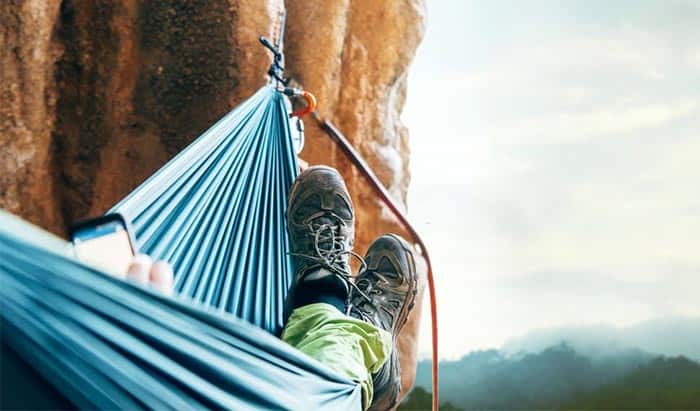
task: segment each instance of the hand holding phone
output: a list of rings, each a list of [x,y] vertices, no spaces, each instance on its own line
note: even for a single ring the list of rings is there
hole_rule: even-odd
[[[141,285],[148,285],[167,295],[171,295],[173,291],[173,269],[167,262],[161,261],[154,262],[150,257],[144,254],[138,254],[127,222],[120,214],[110,214],[98,218],[79,222],[71,227],[70,232],[76,257],[107,272]]]
[[[172,267],[170,264],[164,261],[153,261],[148,255],[142,254],[137,254],[134,258],[128,270],[126,279],[130,281],[144,286],[148,285],[166,295],[172,295],[173,289],[174,275]]]
[[[135,247],[125,219],[119,214],[109,214],[104,216],[80,222],[71,226],[70,233],[74,246],[75,253],[77,258],[108,272],[120,274],[127,272],[136,253]]]

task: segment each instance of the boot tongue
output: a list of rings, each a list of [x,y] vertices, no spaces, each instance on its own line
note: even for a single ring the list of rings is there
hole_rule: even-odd
[[[335,229],[339,224],[338,219],[326,214],[322,215],[312,219],[312,224],[316,227],[320,227],[324,225],[329,226],[328,230]]]
[[[347,275],[351,274],[348,262],[349,258],[347,255],[337,255],[344,249],[343,244],[345,240],[342,236],[343,228],[342,221],[333,215],[323,214],[312,218],[309,222],[313,228],[315,237],[313,241],[321,252],[321,257],[325,259],[336,268]]]
[[[332,239],[334,236],[339,239],[340,233],[340,229],[338,220],[326,215],[323,215],[312,220],[312,224],[319,238],[319,247],[328,250],[333,250],[333,243]]]

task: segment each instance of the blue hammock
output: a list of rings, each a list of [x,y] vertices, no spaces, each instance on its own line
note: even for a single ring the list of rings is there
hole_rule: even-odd
[[[292,348],[273,336],[281,327],[283,302],[293,274],[284,222],[287,192],[298,170],[283,95],[266,86],[216,124],[114,208],[133,221],[141,251],[171,262],[175,266],[177,299],[168,298],[132,284],[116,280],[66,255],[67,243],[0,211],[0,290],[2,341],[22,358],[12,364],[28,363],[64,397],[81,408],[150,408],[309,409],[360,409],[361,393],[358,385]],[[3,364],[3,373],[19,373],[23,370],[6,370]]]
[[[282,326],[283,300],[294,276],[284,220],[288,191],[298,173],[298,165],[292,142],[284,96],[272,87],[264,87],[253,96],[223,118],[111,210],[119,212],[132,222],[139,247],[142,252],[171,263],[176,273],[175,291],[200,303],[231,313],[276,334]]]

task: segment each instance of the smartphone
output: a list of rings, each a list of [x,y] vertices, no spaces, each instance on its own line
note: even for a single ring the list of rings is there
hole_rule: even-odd
[[[73,243],[76,257],[81,260],[106,271],[118,273],[126,273],[136,252],[135,243],[127,222],[119,213],[112,213],[93,219],[81,221],[70,226],[69,233]]]

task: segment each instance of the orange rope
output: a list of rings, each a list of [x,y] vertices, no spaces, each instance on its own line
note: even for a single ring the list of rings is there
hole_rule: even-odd
[[[332,122],[320,118],[314,113],[315,119],[320,123],[321,127],[342,150],[343,152],[363,174],[404,227],[412,236],[420,248],[428,269],[427,277],[431,307],[432,343],[432,388],[433,392],[432,401],[433,411],[438,411],[439,401],[438,333],[436,299],[434,280],[431,262],[428,252],[420,236],[411,224],[406,216],[395,203],[386,189],[359,154],[343,134],[338,130]]]

